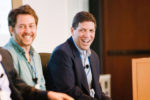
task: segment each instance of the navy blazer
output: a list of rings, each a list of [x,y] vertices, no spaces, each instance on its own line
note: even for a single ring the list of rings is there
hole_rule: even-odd
[[[0,49],[0,53],[2,56],[2,62],[1,62],[3,67],[5,71],[9,81],[9,85],[11,90],[11,96],[12,100],[48,100],[47,93],[46,91],[41,91],[29,86],[21,79],[20,78],[17,73],[15,69],[14,70],[13,62],[12,58],[9,52],[8,51],[1,48]]]
[[[91,51],[91,55],[89,58],[91,68],[92,72],[92,87],[94,88],[95,92],[95,98],[90,97],[89,89],[88,87],[87,78],[82,64],[79,52],[75,46],[74,42],[73,41],[71,36],[66,42],[58,46],[53,52],[50,58],[48,65],[49,80],[51,80],[48,85],[49,89],[51,89],[55,91],[63,92],[68,94],[77,100],[111,100],[106,96],[105,96],[101,89],[99,82],[100,69],[99,68],[99,59],[96,53],[92,50]]]

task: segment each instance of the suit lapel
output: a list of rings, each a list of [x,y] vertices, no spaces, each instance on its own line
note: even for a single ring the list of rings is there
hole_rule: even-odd
[[[95,69],[96,71],[95,67],[96,65],[95,64],[94,57],[91,55],[89,59],[90,59],[90,63],[92,75],[92,84],[95,88],[95,81],[96,83],[95,77],[96,79],[96,74]]]
[[[76,70],[76,73],[79,75],[77,75],[79,79],[80,82],[79,83],[81,82],[81,85],[84,87],[82,88],[86,88],[85,89],[89,95],[89,89],[87,79],[86,74],[84,70],[83,65],[81,61],[80,55],[76,47],[75,48],[75,44],[73,42],[72,38],[69,38],[68,42],[72,50],[72,53],[74,57],[74,61]]]
[[[75,57],[75,65],[78,72],[79,73],[77,73],[79,77],[79,81],[81,81],[82,85],[85,89],[87,91],[88,91],[89,94],[89,89],[87,81],[87,78],[82,64],[81,59],[78,58],[80,57]]]

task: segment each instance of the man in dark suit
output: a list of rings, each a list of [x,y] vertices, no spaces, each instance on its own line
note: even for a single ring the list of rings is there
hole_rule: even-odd
[[[73,100],[73,99],[65,94],[61,93],[57,93],[52,91],[43,91],[36,89],[33,87],[28,86],[18,75],[15,69],[14,70],[13,62],[12,58],[10,54],[7,50],[5,50],[0,47],[0,78],[0,100],[31,100],[62,100]],[[2,95],[4,94],[5,96]],[[7,98],[5,99],[2,98]]]
[[[90,46],[93,41],[95,37],[96,23],[94,16],[90,13],[82,11],[82,12],[77,13],[74,18],[73,21],[71,29],[72,37],[71,37],[64,43],[58,46],[53,52],[50,58],[48,66],[49,80],[52,80],[49,84],[49,89],[53,89],[55,91],[60,91],[66,93],[75,98],[75,100],[110,100],[110,98],[104,95],[104,94],[101,89],[101,87],[99,83],[99,78],[100,72],[99,67],[99,59],[97,55],[94,51],[90,49]]]

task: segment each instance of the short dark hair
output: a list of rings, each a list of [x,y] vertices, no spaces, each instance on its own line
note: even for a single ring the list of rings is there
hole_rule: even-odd
[[[28,14],[33,16],[35,20],[36,26],[38,23],[38,18],[34,10],[28,5],[24,5],[19,7],[15,9],[13,9],[11,10],[8,16],[8,24],[10,27],[11,25],[13,29],[14,28],[16,23],[17,17],[19,14]]]
[[[75,30],[77,28],[79,23],[86,21],[92,21],[95,25],[95,29],[96,27],[96,20],[94,16],[90,13],[85,11],[80,11],[82,12],[79,12],[74,16],[72,24],[72,26]]]

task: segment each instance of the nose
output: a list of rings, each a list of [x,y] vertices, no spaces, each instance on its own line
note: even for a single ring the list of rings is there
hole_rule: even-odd
[[[86,31],[84,35],[85,37],[89,37],[90,36],[90,32],[88,31]]]
[[[31,32],[30,26],[29,28],[28,25],[25,29],[25,31],[27,34]]]

